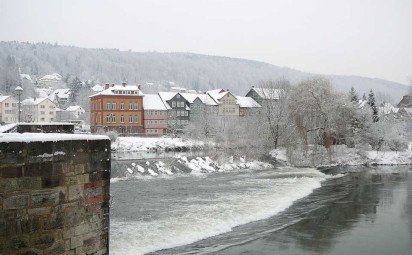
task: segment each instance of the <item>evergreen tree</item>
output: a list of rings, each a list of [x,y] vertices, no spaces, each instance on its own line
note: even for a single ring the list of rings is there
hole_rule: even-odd
[[[367,100],[366,94],[364,93],[363,92],[362,100],[365,101]]]
[[[351,87],[349,94],[350,98],[350,99],[352,102],[356,102],[356,104],[359,100],[356,90],[355,91],[354,87]]]
[[[69,96],[70,102],[74,103],[76,102],[79,95],[79,93],[82,87],[82,81],[76,76],[70,84],[69,82],[69,88],[71,89],[70,98]]]
[[[15,87],[19,86],[21,82],[20,77],[19,68],[15,61],[14,57],[10,56],[8,56],[5,60],[0,63],[0,92],[4,92],[5,94],[9,94],[13,92]]]
[[[375,99],[374,94],[372,90],[371,89],[368,98],[368,103],[372,110],[372,118],[373,122],[377,122],[379,119],[378,113],[378,109],[375,103]]]

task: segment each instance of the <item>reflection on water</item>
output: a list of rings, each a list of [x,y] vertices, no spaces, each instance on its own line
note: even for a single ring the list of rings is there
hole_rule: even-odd
[[[364,169],[360,171],[350,173],[343,178],[326,181],[323,186],[311,195],[292,206],[284,215],[277,216],[277,218],[286,216],[294,211],[299,211],[307,207],[308,213],[301,214],[300,222],[282,229],[271,233],[252,241],[215,252],[217,254],[357,254],[412,254],[412,175],[408,167],[380,167],[375,169]],[[270,225],[270,219],[265,222]]]

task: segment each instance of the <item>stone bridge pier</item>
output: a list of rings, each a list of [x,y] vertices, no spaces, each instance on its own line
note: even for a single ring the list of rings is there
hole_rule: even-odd
[[[26,133],[22,134],[0,134],[0,254],[24,254],[28,255],[41,254],[109,254],[109,210],[110,188],[110,140],[105,136],[64,134],[45,134]]]

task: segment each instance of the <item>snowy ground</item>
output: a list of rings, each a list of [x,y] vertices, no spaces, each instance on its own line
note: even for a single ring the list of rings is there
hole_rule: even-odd
[[[292,155],[295,159],[291,161],[289,160],[285,149],[280,149],[271,151],[271,156],[277,160],[284,163],[297,166],[314,166],[318,167],[323,166],[350,165],[348,166],[365,165],[412,165],[412,141],[409,145],[407,150],[398,152],[394,151],[363,151],[359,149],[349,148],[344,145],[333,146],[331,159],[326,151],[319,151],[315,157],[313,151],[308,151],[307,156],[298,158],[296,155]]]
[[[189,149],[201,149],[206,146],[210,146],[214,144],[201,141],[188,139],[177,138],[163,137],[118,137],[116,141],[112,143],[111,147],[113,151],[138,151],[169,150],[173,150],[180,149],[184,150]]]

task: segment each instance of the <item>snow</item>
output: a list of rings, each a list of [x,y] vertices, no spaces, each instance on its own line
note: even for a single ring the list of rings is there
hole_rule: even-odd
[[[26,80],[32,81],[31,77],[29,76],[31,75],[25,74],[20,74],[20,78],[23,80],[24,79],[28,79]]]
[[[17,133],[0,133],[0,142],[38,142],[55,141],[59,141],[82,140],[109,140],[109,136],[100,135],[96,135],[74,134],[51,133],[21,133],[23,134]]]
[[[28,98],[22,101],[22,105],[36,105],[41,103],[45,100],[47,100],[45,99],[51,100],[47,98],[38,98],[34,99],[32,98]]]
[[[100,92],[104,90],[104,87],[98,84],[95,85],[90,89],[95,92]]]
[[[89,97],[94,97],[100,95],[113,95],[130,96],[134,96],[138,95],[139,96],[143,96],[143,94],[137,85],[124,85],[126,86],[120,85],[112,85],[112,86],[107,89],[106,89],[91,96]]]
[[[214,89],[216,90],[211,90],[206,92],[206,94],[210,95],[213,99],[217,102],[228,93],[229,93],[229,92],[222,89]]]
[[[66,111],[74,112],[75,111],[80,111],[84,113],[85,111],[82,107],[78,105],[73,105],[75,106],[70,106],[66,108]]]
[[[384,105],[379,107],[378,106],[379,114],[384,115],[397,113],[399,110],[400,109],[393,106],[393,105],[389,103],[384,103],[386,104],[382,104]]]
[[[53,74],[44,75],[42,78],[40,78],[41,81],[48,80],[55,80],[60,81],[62,78],[62,76],[57,73],[53,73]]]
[[[239,107],[248,108],[258,108],[262,106],[256,102],[253,98],[249,97],[236,96],[237,101],[237,105],[238,103]]]
[[[254,90],[261,98],[265,99],[269,99],[276,100],[280,98],[280,95],[282,91],[280,89],[264,88],[257,88],[253,87],[252,90]]]
[[[45,98],[50,96],[53,91],[52,88],[35,88],[35,91],[38,97],[41,98]]]
[[[207,94],[200,94],[198,97],[200,101],[206,105],[211,106],[217,106],[218,104],[214,99]]]
[[[50,94],[48,98],[52,101],[55,101],[59,99],[68,99],[71,93],[71,90],[69,89],[56,89]]]
[[[150,175],[154,176],[158,176],[159,174],[153,171],[152,169],[148,168],[148,171]]]
[[[145,94],[143,102],[143,109],[146,110],[167,110],[167,107],[158,94]]]
[[[11,129],[12,129],[18,125],[15,123],[10,123],[12,124],[1,125],[0,128],[0,133],[3,133],[9,131]]]
[[[323,155],[325,157],[318,167],[323,166],[346,166],[369,165],[412,165],[412,142],[410,142],[407,150],[398,152],[394,151],[365,151],[361,149],[349,148],[345,145],[339,145],[333,146],[332,151],[332,159],[333,160],[329,161],[327,154]],[[291,164],[288,160],[285,149],[277,149],[270,152],[271,156],[277,160],[285,161],[286,163]],[[293,164],[298,166],[305,165],[309,165],[310,159],[306,158],[298,160]],[[310,151],[308,151],[308,155],[310,155]]]
[[[0,94],[0,102],[2,102],[12,96],[1,96]]]
[[[185,147],[192,148],[196,147],[196,148],[205,146],[206,144],[205,142],[196,140],[178,138],[162,137],[118,137],[116,141],[112,143],[111,150],[120,151],[147,151],[156,149],[157,150],[164,150],[167,148]]]

